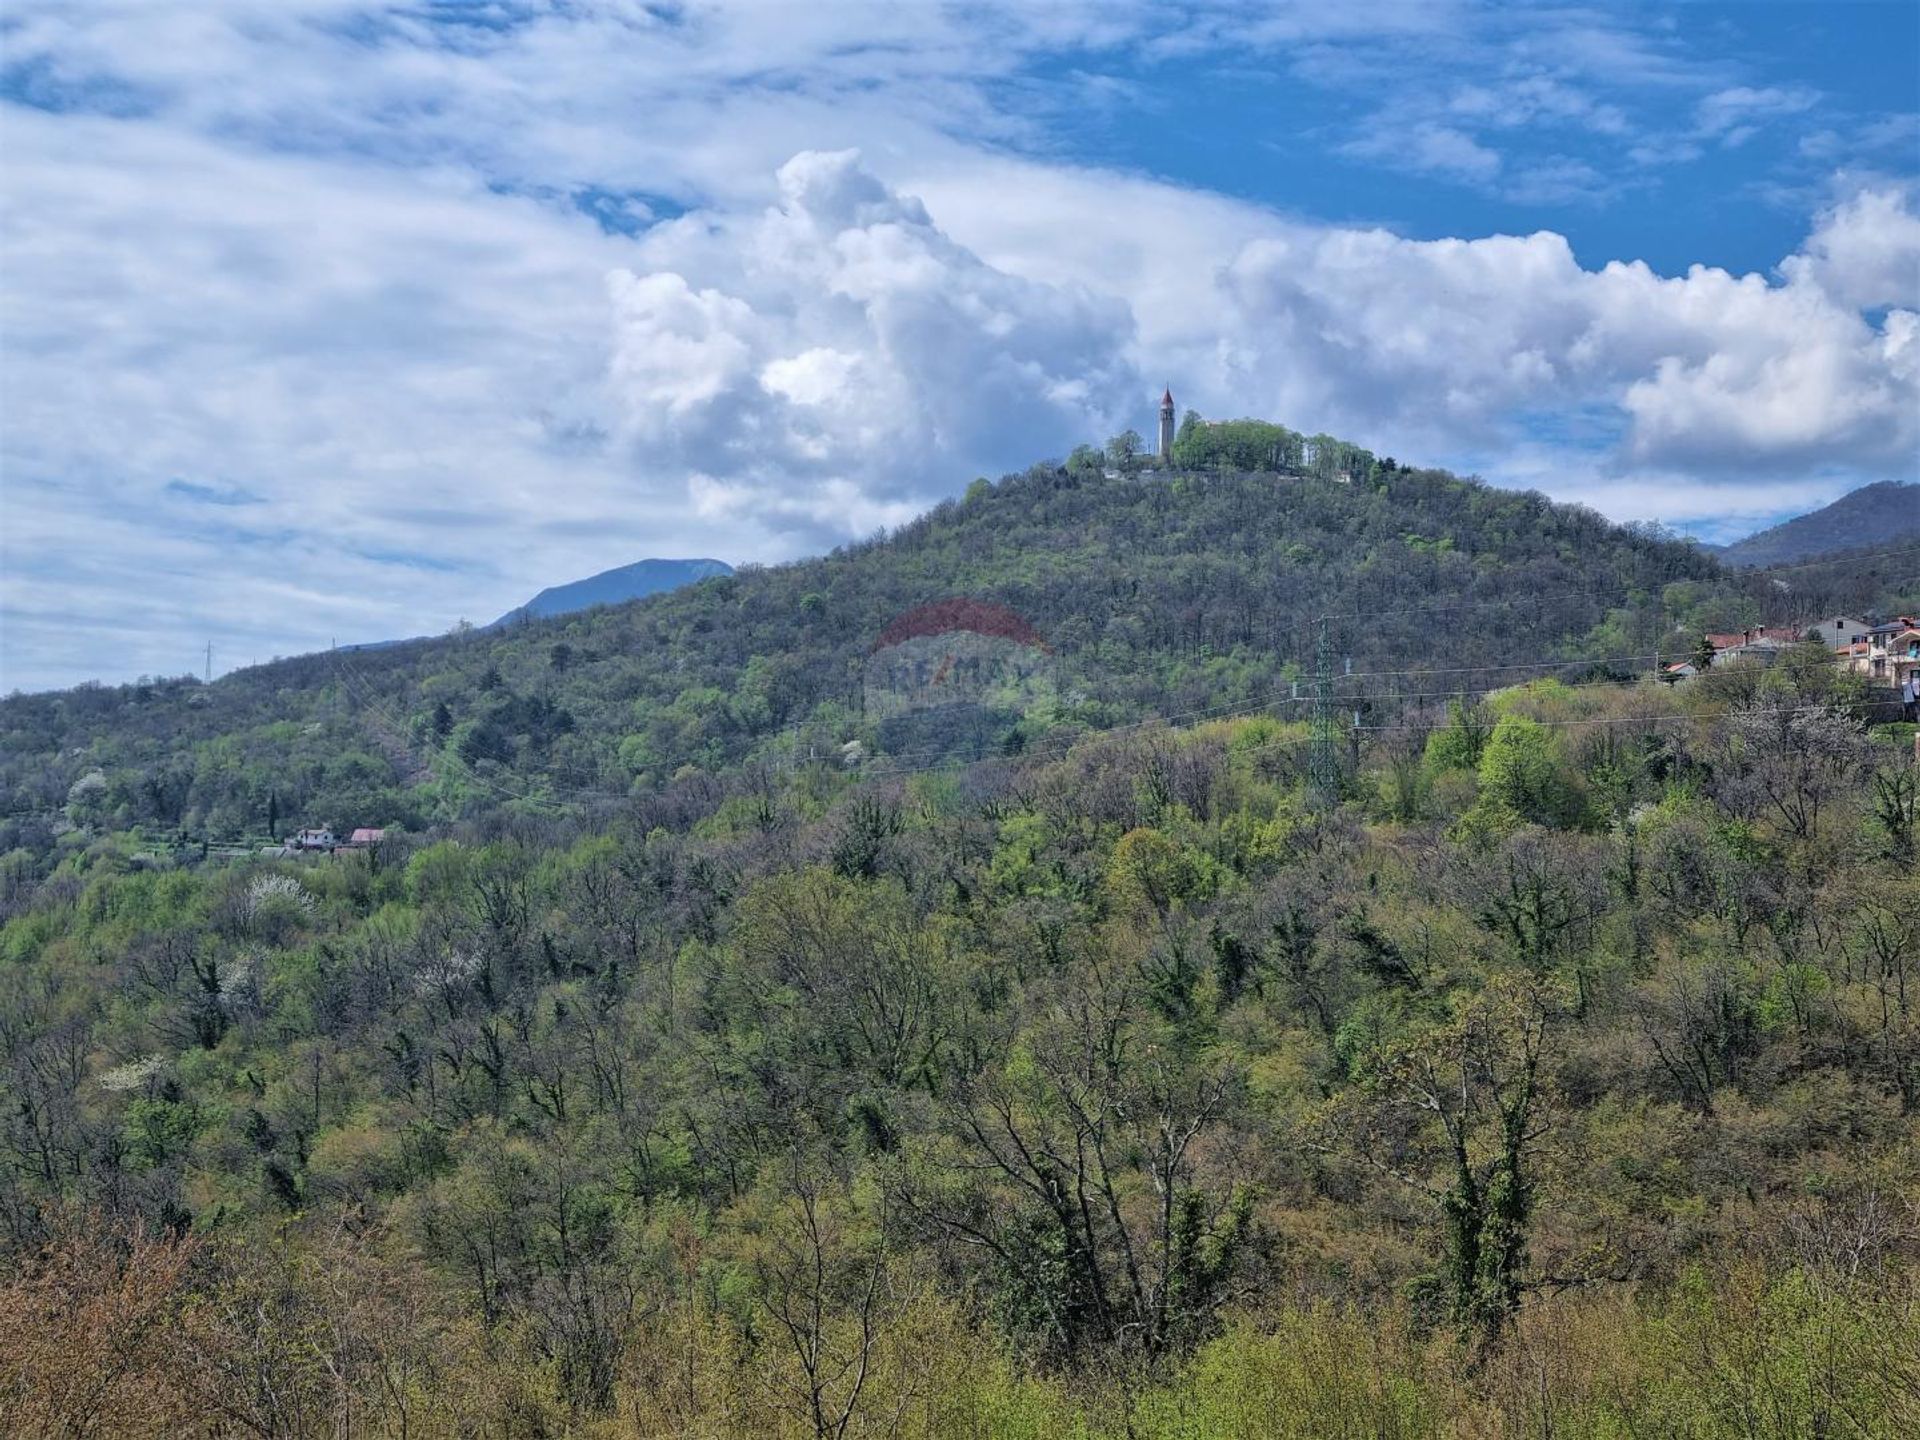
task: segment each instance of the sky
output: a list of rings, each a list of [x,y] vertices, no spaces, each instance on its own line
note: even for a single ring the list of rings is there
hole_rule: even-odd
[[[0,691],[197,672],[326,647],[486,622],[543,588],[652,555],[772,563],[876,533],[988,477],[1152,421],[1161,386],[1206,416],[1254,415],[1719,541],[1881,479],[1920,479],[1920,4],[1575,5],[1326,0],[1254,6],[1168,0],[737,0],[192,0],[11,0],[0,20]]]

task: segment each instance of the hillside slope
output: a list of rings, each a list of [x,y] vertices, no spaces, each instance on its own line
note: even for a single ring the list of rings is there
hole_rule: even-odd
[[[1824,508],[1796,517],[1725,547],[1718,553],[1727,564],[1746,567],[1790,564],[1834,552],[1888,546],[1902,539],[1920,539],[1920,484],[1887,481],[1856,489]]]
[[[1333,614],[1328,637],[1343,664],[1421,684],[1419,673],[1579,653],[1618,656],[1650,649],[1674,630],[1761,619],[1709,556],[1528,493],[1503,492],[1432,471],[1389,470],[1367,485],[1238,473],[1107,480],[1095,471],[1040,466],[946,503],[888,537],[787,566],[745,569],[625,606],[351,655],[318,654],[233,673],[209,687],[185,681],[14,698],[0,705],[0,809],[40,815],[69,806],[71,788],[98,822],[177,827],[213,837],[259,833],[270,814],[332,824],[419,823],[528,799],[559,805],[616,799],[682,769],[816,754],[857,739],[869,754],[1006,748],[1144,717],[1260,704],[1312,665],[1315,617]],[[866,710],[874,643],[898,615],[953,596],[994,603],[1020,615],[1045,641],[1043,675],[1019,695],[983,695],[965,736],[893,735]]]

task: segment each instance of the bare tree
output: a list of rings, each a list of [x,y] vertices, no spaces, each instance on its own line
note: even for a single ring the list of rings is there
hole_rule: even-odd
[[[1734,710],[1712,750],[1716,771],[1716,792],[1735,813],[1770,816],[1795,838],[1804,842],[1817,834],[1823,817],[1838,798],[1857,786],[1871,755],[1858,723],[1837,707],[1799,703],[1786,696],[1760,696]]]
[[[798,1381],[777,1382],[819,1440],[846,1436],[860,1406],[875,1355],[877,1333],[885,1322],[887,1264],[877,1247],[859,1247],[848,1233],[845,1208],[832,1194],[833,1183],[795,1150],[784,1177],[780,1223],[772,1227],[769,1246],[753,1265],[759,1303],[778,1325],[798,1368]]]
[[[1546,1129],[1543,1066],[1560,1003],[1549,984],[1525,977],[1492,982],[1459,1004],[1451,1018],[1379,1051],[1371,1058],[1366,1097],[1356,1110],[1328,1115],[1333,1123],[1317,1143],[1328,1151],[1356,1150],[1361,1161],[1429,1198],[1438,1210],[1443,1232],[1441,1266],[1426,1285],[1431,1306],[1441,1317],[1489,1341],[1503,1330],[1530,1284],[1528,1242],[1535,1201],[1534,1153]]]

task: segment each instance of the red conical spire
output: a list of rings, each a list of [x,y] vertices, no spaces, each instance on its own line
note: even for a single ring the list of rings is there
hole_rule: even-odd
[[[1169,387],[1167,387],[1163,394],[1162,407],[1171,407],[1175,404]]]

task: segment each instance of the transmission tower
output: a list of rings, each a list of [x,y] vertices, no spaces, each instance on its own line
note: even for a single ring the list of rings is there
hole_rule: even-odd
[[[1332,653],[1329,618],[1323,615],[1318,622],[1316,646],[1313,725],[1309,758],[1309,781],[1316,794],[1329,803],[1337,797],[1339,785],[1339,764],[1335,745],[1332,685]]]

